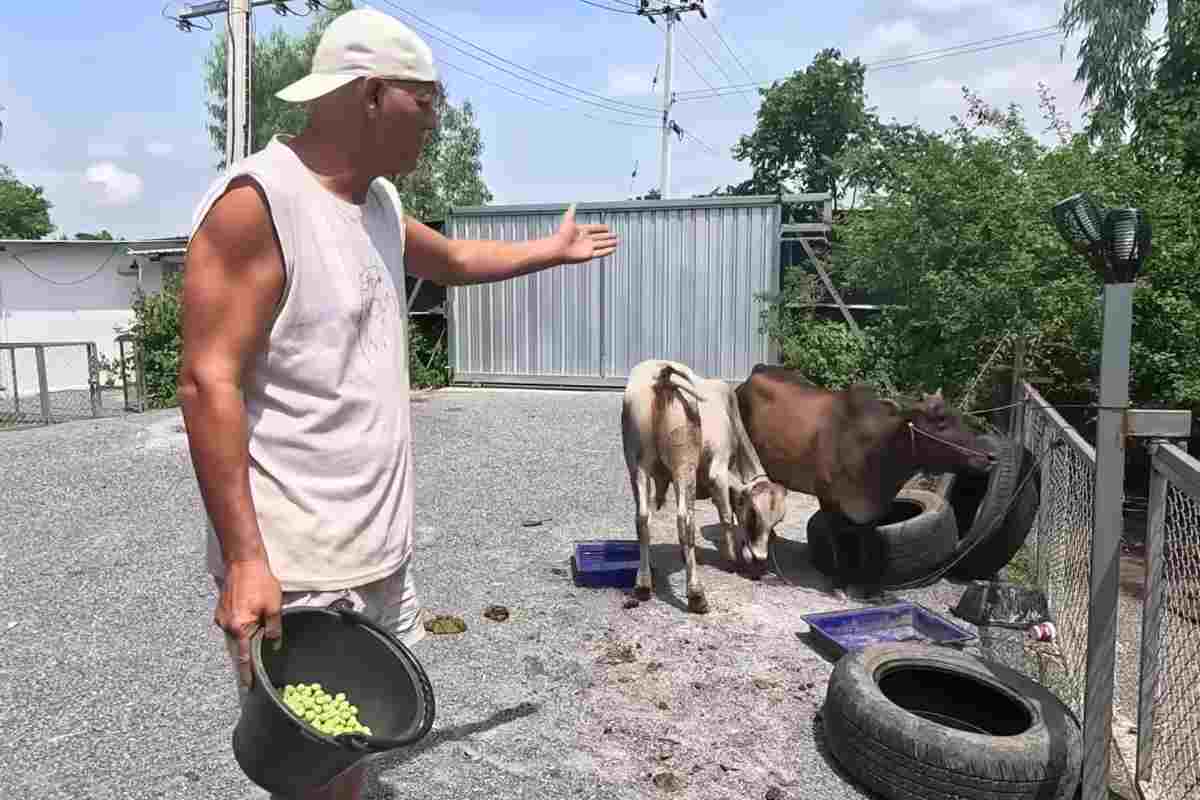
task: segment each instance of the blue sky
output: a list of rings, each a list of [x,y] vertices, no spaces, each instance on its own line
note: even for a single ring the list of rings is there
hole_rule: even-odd
[[[0,43],[0,116],[4,126],[0,157],[24,181],[43,185],[54,206],[51,219],[67,235],[104,228],[130,238],[187,234],[193,206],[213,177],[216,156],[207,137],[201,62],[219,31],[182,33],[163,17],[161,0],[123,0],[119,3],[50,0],[7,7]],[[560,82],[631,105],[653,108],[661,101],[661,81],[652,95],[652,81],[664,55],[662,25],[573,0],[521,4],[460,0],[371,0],[359,3],[390,12],[426,36],[440,63],[453,101],[472,101],[484,139],[484,176],[498,203],[594,201],[628,198],[635,161],[639,165],[632,192],[639,194],[657,185],[661,136],[655,128],[612,124],[607,119],[655,124],[655,118],[620,113],[567,98],[481,62],[474,44],[542,75],[539,82],[562,90]],[[707,0],[708,21],[693,12],[676,31],[675,90],[679,92],[782,77],[808,65],[817,50],[832,46],[868,63],[1054,25],[1062,0],[846,0],[840,3],[804,3],[793,0]],[[1035,84],[1044,81],[1077,127],[1082,87],[1073,82],[1078,42],[1056,37],[868,73],[868,100],[881,114],[943,130],[963,108],[960,86],[970,85],[995,104],[1019,103],[1034,131],[1042,130]],[[728,155],[733,142],[753,129],[756,95],[737,95],[676,104],[675,119],[698,140],[672,141],[672,193],[684,197],[749,177],[748,168]],[[260,35],[277,26],[299,33],[309,21],[260,8],[254,14]],[[544,100],[553,109],[478,80],[461,70]],[[593,0],[602,5],[626,8],[628,0]],[[427,27],[407,11],[459,37]]]

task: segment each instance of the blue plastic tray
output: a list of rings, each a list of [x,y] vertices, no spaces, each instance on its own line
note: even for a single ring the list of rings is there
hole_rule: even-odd
[[[850,651],[856,651],[873,644],[902,641],[924,641],[942,644],[961,643],[976,638],[973,634],[918,604],[906,602],[885,606],[801,615],[802,619],[809,625],[817,639],[827,644],[841,656]]]
[[[575,542],[575,585],[580,586],[629,588],[634,586],[640,561],[640,546],[637,541],[621,540],[593,540]]]

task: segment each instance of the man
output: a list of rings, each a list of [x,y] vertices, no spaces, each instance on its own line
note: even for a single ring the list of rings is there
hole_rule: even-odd
[[[554,236],[518,243],[449,240],[404,213],[394,188],[383,177],[412,171],[439,113],[439,82],[429,47],[404,24],[373,9],[349,11],[333,21],[318,44],[310,74],[278,93],[282,100],[309,104],[311,123],[296,137],[277,136],[262,150],[235,164],[211,187],[196,210],[183,283],[183,349],[179,390],[193,461],[209,522],[207,561],[219,592],[213,621],[224,631],[243,697],[252,684],[248,640],[261,625],[267,639],[279,639],[281,607],[345,602],[380,621],[410,646],[424,636],[412,575],[413,490],[404,278],[406,272],[446,286],[498,281],[564,264],[580,264],[614,253],[618,240],[602,225],[576,225],[572,205]],[[311,798],[358,798],[362,790],[362,766],[338,778]]]

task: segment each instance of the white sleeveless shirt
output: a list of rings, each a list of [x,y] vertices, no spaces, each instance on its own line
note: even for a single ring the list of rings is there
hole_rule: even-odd
[[[264,350],[257,354],[243,391],[248,425],[250,491],[271,569],[285,591],[327,591],[361,585],[387,576],[406,562],[412,550],[413,488],[405,286],[403,206],[392,184],[376,178],[362,207],[328,192],[285,143],[287,137],[277,136],[263,149],[234,164],[209,189],[194,213],[193,234],[234,176],[250,175],[264,191],[281,245],[287,282]],[[224,571],[221,549],[209,520],[206,548],[209,573],[220,578]]]

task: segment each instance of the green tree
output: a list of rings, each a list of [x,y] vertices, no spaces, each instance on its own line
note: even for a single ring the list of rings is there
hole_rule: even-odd
[[[1065,0],[1059,26],[1068,36],[1083,29],[1085,35],[1079,49],[1076,80],[1084,84],[1084,100],[1092,104],[1094,109],[1089,115],[1088,132],[1090,137],[1119,140],[1132,116],[1137,99],[1151,90],[1155,68],[1155,55],[1158,44],[1148,34],[1148,27],[1154,15],[1164,4],[1161,0]],[[1166,0],[1168,23],[1167,48],[1178,48],[1184,45],[1170,36],[1185,6],[1195,4],[1195,0]]]
[[[53,205],[44,195],[42,187],[22,183],[8,166],[0,164],[0,238],[23,239],[40,239],[53,232],[54,226],[50,220],[49,212]]]
[[[1163,173],[1170,174],[1180,170],[1193,174],[1200,174],[1200,2],[1189,2],[1174,14],[1168,23],[1168,39],[1170,44],[1156,68],[1153,88],[1139,96],[1134,103],[1133,114],[1136,125],[1132,140],[1140,157]]]
[[[493,198],[482,176],[482,139],[471,104],[465,101],[457,108],[446,98],[443,102],[440,125],[430,135],[414,170],[406,176],[392,178],[407,211],[418,219],[429,220],[443,217],[453,205],[481,205]],[[353,8],[352,0],[337,0],[328,4],[329,8],[314,14],[313,22],[303,36],[293,38],[278,28],[256,43],[251,104],[253,119],[253,150],[262,149],[276,133],[298,134],[308,122],[308,114],[303,105],[286,103],[275,97],[276,92],[306,74],[321,35],[336,17]],[[208,130],[211,141],[220,158],[218,168],[224,167],[226,99],[226,38],[219,35],[205,61],[205,84],[211,98],[207,104],[210,116]]]
[[[92,240],[111,241],[116,239],[107,229],[103,229],[98,233],[88,233],[84,232],[78,233],[73,237],[77,240]]]
[[[891,170],[867,212],[852,215],[840,229],[832,264],[840,287],[889,293],[897,303],[866,329],[867,340],[846,364],[815,364],[815,368],[867,375],[874,364],[887,364],[900,388],[945,386],[948,395],[961,394],[998,346],[1007,360],[1005,336],[1026,336],[1030,344],[1027,362],[1033,373],[1050,378],[1043,390],[1052,401],[1089,401],[1095,398],[1100,342],[1100,278],[1063,244],[1048,211],[1061,198],[1080,191],[1091,192],[1104,206],[1137,205],[1147,212],[1154,228],[1155,248],[1137,283],[1130,387],[1134,403],[1200,409],[1200,233],[1191,210],[1200,180],[1188,175],[1165,176],[1148,168],[1127,142],[1090,142],[1088,135],[1066,135],[1056,144],[1044,147],[1028,131],[1017,107],[999,111],[964,89],[968,112],[943,133],[921,135],[886,153]],[[828,348],[832,337],[804,318],[778,331],[777,338],[790,338]],[[799,346],[797,359],[814,360]],[[1062,120],[1051,119],[1051,126],[1063,131]]]
[[[773,193],[780,191],[832,192],[836,204],[848,187],[839,183],[844,178],[843,169],[836,160],[846,147],[871,134],[875,126],[874,110],[866,107],[863,88],[866,67],[857,59],[846,61],[837,49],[829,48],[818,53],[809,67],[759,92],[762,98],[753,134],[741,136],[732,149],[735,160],[750,162],[754,177],[736,187],[729,187],[735,193]]]

